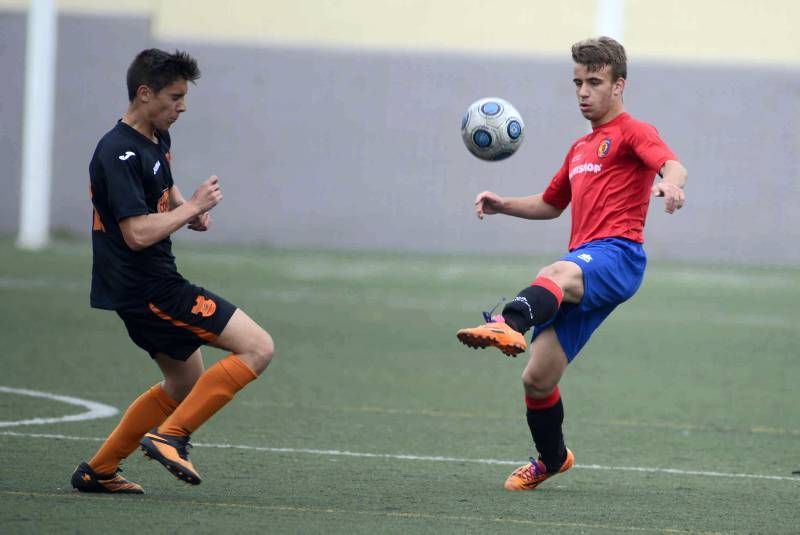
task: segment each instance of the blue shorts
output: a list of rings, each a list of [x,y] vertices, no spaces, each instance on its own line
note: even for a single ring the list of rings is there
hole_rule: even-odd
[[[559,341],[566,354],[568,361],[572,361],[606,317],[621,303],[632,297],[641,285],[646,265],[646,255],[641,244],[621,238],[604,238],[585,244],[562,257],[561,261],[569,261],[578,265],[583,271],[584,294],[580,303],[562,303],[555,317],[545,323],[535,327],[532,336],[532,341],[546,328],[553,326]]]

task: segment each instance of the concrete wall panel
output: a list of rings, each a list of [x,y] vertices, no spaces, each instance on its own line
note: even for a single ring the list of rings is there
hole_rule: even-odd
[[[60,20],[58,83],[52,220],[55,226],[81,233],[88,232],[87,165],[97,140],[126,109],[125,71],[134,54],[143,47],[186,48],[197,57],[204,75],[189,93],[189,110],[173,128],[175,176],[185,196],[210,173],[221,176],[226,199],[214,212],[214,229],[204,237],[183,231],[181,238],[268,243],[281,246],[414,249],[505,253],[521,251],[558,253],[568,240],[568,214],[553,222],[530,222],[499,217],[479,222],[471,210],[475,194],[484,188],[513,196],[540,192],[561,163],[569,144],[588,130],[575,105],[571,81],[571,59],[487,57],[483,56],[186,43],[151,40],[146,18],[69,16]],[[690,170],[687,208],[675,216],[665,216],[660,199],[653,202],[647,232],[648,250],[653,257],[777,263],[800,262],[800,252],[792,246],[800,237],[800,179],[796,161],[800,140],[795,126],[800,118],[800,72],[792,68],[714,66],[636,61],[630,65],[625,104],[634,115],[656,125]],[[0,17],[0,65],[20,81],[6,84],[0,106],[3,142],[0,154],[9,172],[0,177],[5,194],[0,201],[0,232],[14,233],[17,225],[24,16],[4,15]],[[458,128],[462,112],[471,101],[491,94],[511,100],[526,118],[526,143],[512,159],[491,164],[474,159],[462,146]]]

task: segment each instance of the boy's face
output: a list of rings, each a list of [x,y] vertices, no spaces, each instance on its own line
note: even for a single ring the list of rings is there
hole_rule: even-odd
[[[594,71],[590,71],[587,65],[575,64],[573,81],[575,85],[579,108],[584,117],[593,123],[602,123],[612,109],[620,104],[625,81],[621,78],[612,81],[611,68],[607,64]]]
[[[172,124],[178,120],[180,114],[187,110],[185,99],[188,92],[188,84],[186,80],[177,80],[156,93],[148,87],[141,92],[141,97],[145,106],[146,114],[148,118],[155,128],[166,132]]]

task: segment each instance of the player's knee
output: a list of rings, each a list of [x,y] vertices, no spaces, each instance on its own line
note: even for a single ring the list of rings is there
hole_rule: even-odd
[[[260,334],[254,341],[250,351],[251,361],[255,373],[260,374],[265,370],[272,360],[274,356],[275,350],[274,340],[267,332],[262,330]]]
[[[544,267],[537,273],[537,278],[542,277],[552,280],[564,291],[563,298],[565,302],[579,302],[583,295],[583,274],[580,267],[570,262],[563,261],[559,261]]]
[[[537,274],[537,278],[540,277],[545,277],[554,280],[558,279],[563,273],[563,268],[557,264],[552,264],[541,268]]]
[[[535,398],[544,398],[550,393],[557,384],[551,379],[532,370],[527,369],[523,371],[522,380],[525,391],[528,396]]]

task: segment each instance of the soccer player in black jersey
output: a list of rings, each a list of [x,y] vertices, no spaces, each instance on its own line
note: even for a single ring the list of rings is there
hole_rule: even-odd
[[[273,338],[244,312],[216,294],[188,282],[178,273],[171,249],[170,235],[185,226],[196,231],[207,231],[211,222],[209,211],[223,199],[219,178],[213,175],[203,182],[188,200],[184,198],[172,178],[169,128],[185,110],[188,82],[194,82],[201,76],[195,60],[184,52],[169,53],[155,48],[139,52],[127,71],[127,85],[130,104],[122,118],[99,142],[90,163],[91,196],[94,209],[92,229],[93,255],[91,307],[116,311],[134,343],[149,353],[162,372],[165,379],[140,395],[128,408],[117,426],[90,461],[81,463],[72,475],[72,486],[82,492],[123,493],[143,493],[142,487],[118,475],[119,464],[140,445],[146,456],[157,460],[179,479],[197,485],[202,480],[187,455],[189,435],[234,397],[245,385],[260,375],[270,363],[274,352]],[[205,370],[200,347],[206,343],[232,353]]]

